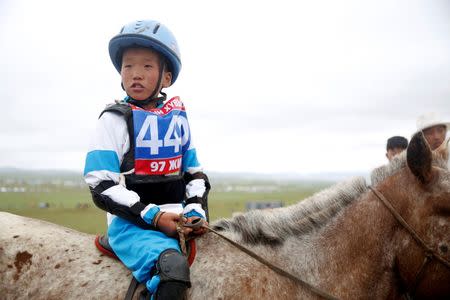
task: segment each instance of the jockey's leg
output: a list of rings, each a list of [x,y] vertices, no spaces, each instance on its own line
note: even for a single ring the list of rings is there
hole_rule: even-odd
[[[189,271],[187,271],[187,281],[184,275],[176,275],[188,265],[186,259],[181,253],[178,240],[168,237],[163,233],[158,231],[143,229],[129,222],[118,217],[115,217],[109,226],[108,233],[110,244],[116,254],[125,265],[133,271],[133,275],[139,282],[146,283],[147,288],[153,295],[153,299],[158,294],[161,281],[161,294],[167,289],[165,283],[174,285],[174,290],[182,290],[178,285],[171,282],[180,282],[187,286],[182,289],[185,290],[189,285]],[[161,295],[162,299],[168,299]],[[154,276],[152,270],[156,271]],[[167,266],[167,262],[171,263]]]
[[[173,249],[168,249],[161,253],[156,264],[157,274],[159,278],[159,282],[154,299],[156,300],[179,299],[184,299],[186,291],[190,286],[190,281],[189,266],[186,257],[181,254],[180,252]]]

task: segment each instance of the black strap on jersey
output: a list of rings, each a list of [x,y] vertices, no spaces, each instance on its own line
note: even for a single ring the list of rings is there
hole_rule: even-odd
[[[129,104],[125,103],[113,103],[115,104],[108,105],[102,112],[99,117],[99,118],[106,112],[110,112],[117,113],[123,116],[126,122],[130,141],[130,148],[124,155],[120,169],[123,173],[124,172],[128,171],[134,168],[134,147],[135,147],[133,138],[134,136],[134,127],[132,113],[132,109]]]
[[[108,189],[113,186],[117,185],[114,181],[110,180],[105,180],[107,181],[102,181],[93,189],[96,193],[100,194],[104,191]]]
[[[126,205],[123,205],[114,201],[109,197],[99,192],[101,189],[90,188],[91,193],[94,204],[101,209],[131,222],[144,229],[154,229],[154,227],[146,222],[142,219],[140,214],[143,209],[147,208],[145,204],[141,202],[137,202],[130,207]]]

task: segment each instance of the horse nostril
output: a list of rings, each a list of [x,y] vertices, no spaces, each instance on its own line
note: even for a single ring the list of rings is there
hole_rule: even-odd
[[[448,250],[448,246],[444,244],[443,244],[439,246],[439,250],[443,253],[446,253]]]

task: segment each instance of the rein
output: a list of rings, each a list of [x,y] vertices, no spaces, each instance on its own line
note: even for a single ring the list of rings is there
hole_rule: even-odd
[[[450,262],[441,256],[432,249],[416,232],[403,218],[396,210],[389,201],[385,198],[383,194],[373,187],[369,186],[369,188],[391,213],[398,222],[407,230],[417,243],[425,252],[425,256],[420,268],[419,269],[416,274],[413,283],[409,287],[412,293],[414,294],[418,284],[422,278],[424,273],[425,269],[432,260],[435,259],[439,262],[445,266],[450,269]]]
[[[254,252],[232,240],[227,237],[219,232],[204,224],[203,219],[196,219],[196,224],[194,225],[187,223],[182,226],[189,227],[203,227],[217,235],[240,250],[268,267],[272,270],[281,275],[290,279],[296,283],[303,286],[307,288],[316,294],[327,300],[335,300],[339,299],[335,297],[322,290],[319,289],[307,282],[301,279],[297,276],[290,273],[284,270],[270,262],[258,255]]]

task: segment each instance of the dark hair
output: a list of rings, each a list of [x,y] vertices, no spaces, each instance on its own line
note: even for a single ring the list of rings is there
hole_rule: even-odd
[[[387,140],[386,150],[397,148],[406,149],[408,146],[408,140],[405,138],[401,136],[393,136]]]

